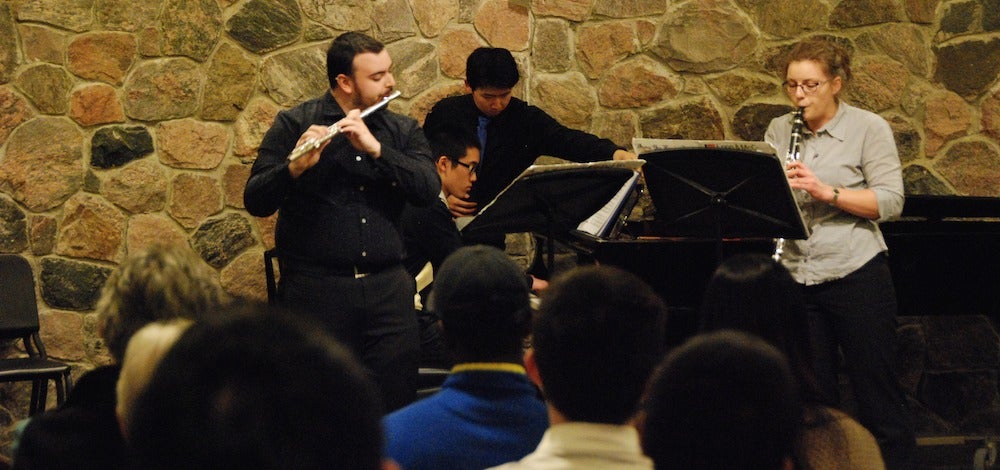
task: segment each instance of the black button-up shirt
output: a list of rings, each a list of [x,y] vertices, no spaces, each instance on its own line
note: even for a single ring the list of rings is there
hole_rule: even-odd
[[[244,193],[245,206],[251,215],[264,217],[279,211],[275,243],[284,262],[304,267],[312,266],[334,270],[375,270],[400,263],[404,252],[397,226],[401,210],[406,202],[421,206],[435,201],[441,188],[426,138],[415,120],[383,109],[368,116],[364,122],[382,145],[381,157],[377,159],[357,150],[342,136],[335,136],[324,150],[318,163],[294,180],[288,169],[287,157],[304,131],[312,124],[329,126],[346,116],[329,92],[320,97],[279,113],[262,142]]]

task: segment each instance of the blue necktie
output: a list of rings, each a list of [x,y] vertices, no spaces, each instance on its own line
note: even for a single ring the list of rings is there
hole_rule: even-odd
[[[485,116],[479,116],[478,118],[477,135],[480,142],[481,147],[480,154],[480,165],[485,156],[486,145],[487,139],[487,127],[490,121],[490,118]]]

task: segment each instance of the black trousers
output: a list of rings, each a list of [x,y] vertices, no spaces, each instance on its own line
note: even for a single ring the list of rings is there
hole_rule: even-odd
[[[822,391],[833,404],[840,404],[837,375],[839,362],[838,347],[843,356],[846,370],[857,406],[857,418],[878,440],[888,469],[912,469],[912,460],[915,449],[915,436],[906,403],[906,398],[895,369],[895,349],[897,341],[897,304],[892,280],[885,255],[881,253],[854,272],[843,278],[817,285],[804,287],[807,304],[817,377]]]
[[[283,265],[279,289],[283,304],[291,311],[323,324],[334,337],[353,350],[380,389],[387,413],[410,403],[416,398],[417,371],[420,348],[417,320],[414,310],[415,281],[401,265],[362,277],[322,274]]]

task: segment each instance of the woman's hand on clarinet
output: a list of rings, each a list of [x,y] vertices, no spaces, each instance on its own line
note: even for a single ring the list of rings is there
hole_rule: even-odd
[[[814,199],[820,201],[829,203],[833,200],[834,194],[834,187],[819,180],[808,166],[800,161],[793,161],[786,164],[786,175],[789,180],[789,184],[791,188],[805,191]]]
[[[326,141],[316,148],[289,163],[289,171],[293,178],[297,178],[305,171],[318,163],[322,151],[330,141]],[[317,141],[325,137],[329,130],[327,126],[312,125],[302,134],[296,144],[296,148],[311,140]]]

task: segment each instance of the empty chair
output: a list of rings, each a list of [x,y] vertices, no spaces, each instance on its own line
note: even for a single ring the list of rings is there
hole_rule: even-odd
[[[11,254],[0,254],[0,317],[0,340],[21,340],[27,357],[0,359],[0,382],[32,381],[32,387],[29,414],[34,415],[44,410],[47,396],[49,379],[55,382],[58,402],[62,404],[71,386],[70,365],[48,359],[46,351],[39,334],[39,320],[35,292],[35,285],[31,266],[22,256]]]

